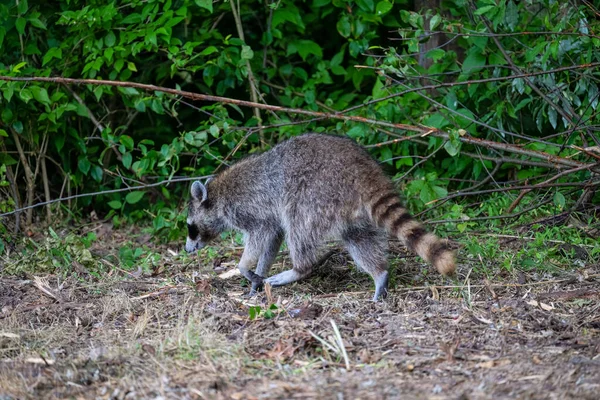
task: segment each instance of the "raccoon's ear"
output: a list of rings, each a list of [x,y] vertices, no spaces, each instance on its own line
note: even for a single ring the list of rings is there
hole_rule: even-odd
[[[194,181],[191,187],[191,194],[193,198],[197,200],[201,203],[207,200],[207,190],[205,185],[204,185],[199,181]]]

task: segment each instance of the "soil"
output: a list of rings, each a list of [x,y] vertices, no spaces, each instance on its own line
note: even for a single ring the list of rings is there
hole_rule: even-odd
[[[101,279],[49,276],[37,281],[32,277],[0,277],[0,399],[54,398],[135,399],[259,399],[330,398],[341,399],[460,398],[597,399],[600,389],[600,267],[592,262],[583,269],[553,276],[504,273],[488,280],[464,266],[454,281],[433,275],[417,258],[401,259],[402,273],[395,272],[395,288],[384,302],[373,303],[370,278],[349,268],[346,256],[333,251],[310,279],[282,288],[274,288],[248,300],[239,276],[217,277],[234,268],[240,249],[214,260],[191,263],[166,250],[162,267],[136,277],[115,273]],[[284,255],[274,268],[279,271],[290,266]]]

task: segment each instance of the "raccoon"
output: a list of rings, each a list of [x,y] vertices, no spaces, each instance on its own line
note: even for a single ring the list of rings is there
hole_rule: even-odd
[[[371,275],[375,283],[374,302],[387,295],[388,280],[387,263],[387,233],[397,237],[411,250],[433,265],[443,275],[451,274],[455,269],[455,255],[446,242],[427,232],[403,207],[391,181],[376,162],[362,147],[346,137],[320,134],[305,134],[280,143],[267,152],[243,159],[204,184],[199,181],[193,182],[187,217],[188,233],[185,249],[190,252],[200,249],[226,229],[234,229],[244,233],[245,247],[238,266],[242,275],[252,282],[251,295],[266,282],[273,286],[285,285],[307,277],[317,261],[317,248],[326,239],[341,239],[357,266]],[[293,268],[269,277],[269,271],[284,239],[288,246]],[[250,269],[256,266],[255,273]]]

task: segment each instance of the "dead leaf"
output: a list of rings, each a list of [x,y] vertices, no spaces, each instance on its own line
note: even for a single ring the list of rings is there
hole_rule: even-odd
[[[371,355],[370,351],[366,348],[364,348],[360,350],[358,354],[358,357],[361,362],[365,364],[370,364],[371,362]]]
[[[20,339],[20,335],[14,333],[8,332],[0,332],[0,337],[5,337],[9,338]]]
[[[227,279],[231,278],[235,276],[241,275],[239,269],[232,269],[230,270],[225,272],[217,276],[221,279]]]
[[[211,288],[211,284],[210,279],[203,279],[196,282],[196,290],[200,293],[202,293],[207,296],[210,295]]]
[[[267,352],[266,355],[269,359],[283,360],[291,358],[294,354],[296,349],[293,345],[293,341],[290,339],[286,340],[288,341],[278,340],[273,347],[273,349]]]
[[[143,350],[147,353],[153,356],[155,356],[156,352],[155,348],[152,346],[148,344],[143,344],[142,347]]]
[[[492,360],[480,363],[477,365],[481,368],[485,368],[490,369],[490,368],[499,367],[507,365],[511,363],[510,359],[499,359],[495,360]]]
[[[321,305],[314,303],[305,302],[300,308],[297,308],[288,310],[288,314],[293,318],[310,319],[314,319],[318,317],[321,313],[323,309]]]
[[[454,359],[454,355],[457,349],[460,344],[460,338],[456,338],[452,341],[440,344],[440,346],[441,350],[445,352],[447,361],[453,361]]]
[[[536,307],[539,307],[546,311],[550,311],[554,309],[554,307],[545,303],[539,302],[536,300],[532,300],[534,299],[527,301],[526,304]]]
[[[436,301],[439,301],[440,298],[438,289],[434,286],[432,286],[430,287],[432,294],[432,299]]]
[[[267,298],[267,304],[273,304],[272,287],[270,284],[266,283],[265,282],[264,287],[265,294]]]

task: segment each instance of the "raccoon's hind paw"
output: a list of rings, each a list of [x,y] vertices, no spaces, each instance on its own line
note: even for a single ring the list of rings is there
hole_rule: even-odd
[[[273,287],[286,285],[290,283],[294,282],[304,277],[295,270],[291,269],[292,270],[287,270],[266,279],[265,278],[265,282],[270,284]]]

